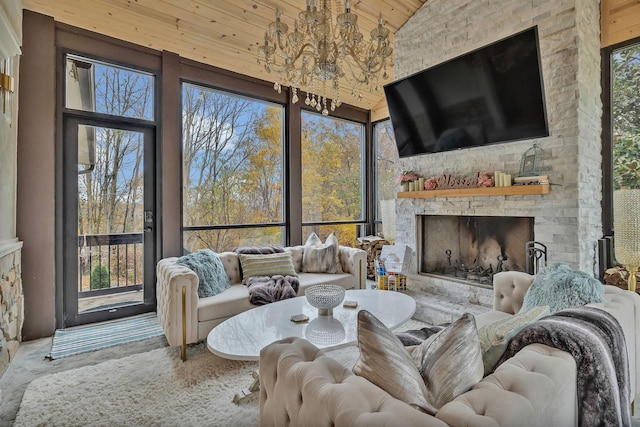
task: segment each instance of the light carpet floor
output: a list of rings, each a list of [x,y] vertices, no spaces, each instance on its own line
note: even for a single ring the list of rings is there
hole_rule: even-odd
[[[165,426],[257,426],[259,420],[258,395],[248,402],[237,405],[232,402],[235,393],[248,387],[252,381],[251,372],[259,367],[257,362],[232,361],[215,356],[202,343],[188,347],[188,357],[186,362],[181,361],[179,348],[163,348],[41,377],[31,382],[25,391],[16,419],[15,426],[49,425],[54,426]],[[327,353],[347,367],[353,366],[358,355],[357,346],[342,348]],[[416,329],[426,326],[423,322],[412,320],[397,330]]]

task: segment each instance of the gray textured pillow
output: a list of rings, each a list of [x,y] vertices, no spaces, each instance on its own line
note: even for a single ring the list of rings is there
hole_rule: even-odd
[[[545,316],[550,314],[549,306],[541,306],[529,310],[521,311],[517,314],[496,321],[481,327],[478,331],[482,353],[484,368],[484,375],[486,376],[494,370],[495,366],[504,353],[511,339],[526,326]]]
[[[339,258],[339,243],[334,233],[331,233],[323,244],[318,236],[312,232],[309,236],[305,244],[302,263],[304,272],[325,273],[343,273]]]
[[[389,329],[371,313],[362,309],[358,314],[358,343],[360,355],[353,368],[355,374],[364,378],[384,390],[392,396],[406,403],[419,409],[425,410],[431,406],[425,401],[426,389],[425,384],[420,374],[403,345],[393,332]]]
[[[411,356],[418,366],[426,387],[425,399],[429,404],[427,411],[434,414],[444,405],[468,390],[482,379],[484,371],[481,348],[476,327],[475,318],[470,314],[466,313],[446,328],[412,349]]]
[[[585,272],[574,270],[565,263],[555,263],[541,269],[537,274],[533,282],[525,294],[520,312],[540,306],[549,305],[551,315],[564,309],[586,305],[590,303],[600,303],[604,301],[604,286],[601,282]]]
[[[242,254],[238,255],[240,259],[243,277],[243,283],[246,284],[247,278],[258,276],[265,276],[270,277],[275,275],[290,276],[297,276],[292,260],[292,256],[290,252],[277,253],[260,255]]]
[[[209,249],[205,249],[185,255],[177,259],[176,263],[187,267],[194,271],[198,277],[199,281],[198,290],[198,297],[203,298],[216,295],[231,287],[231,284],[225,271],[222,263],[218,255]]]

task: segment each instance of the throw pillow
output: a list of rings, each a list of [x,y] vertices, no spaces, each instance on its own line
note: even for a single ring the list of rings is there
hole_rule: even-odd
[[[302,263],[304,272],[323,273],[343,273],[339,258],[339,243],[337,238],[332,232],[323,244],[318,236],[312,232],[309,236],[305,244]]]
[[[474,316],[466,313],[447,327],[412,349],[411,357],[418,364],[420,373],[426,385],[426,399],[429,403],[428,412],[435,413],[444,405],[468,390],[482,379],[484,371],[481,348]]]
[[[176,263],[186,266],[195,272],[199,279],[198,292],[198,297],[203,298],[213,296],[218,294],[231,287],[231,284],[225,271],[222,262],[217,254],[209,249],[205,249],[182,256],[177,259]]]
[[[526,326],[536,321],[541,318],[550,314],[549,306],[541,306],[528,310],[522,311],[512,316],[507,317],[481,327],[478,331],[482,353],[485,376],[492,372],[505,351],[511,339]]]
[[[285,251],[284,247],[277,245],[266,245],[262,246],[242,246],[236,248],[232,251],[238,254],[264,254],[281,253]]]
[[[358,345],[360,354],[353,368],[353,372],[381,388],[395,398],[424,411],[431,407],[425,398],[426,392],[426,386],[417,368],[412,361],[408,352],[394,333],[372,314],[366,310],[360,310],[358,314]]]
[[[270,277],[275,275],[290,276],[298,276],[293,265],[291,252],[283,252],[281,253],[267,254],[261,255],[243,254],[239,254],[243,277],[243,282],[245,285],[248,278],[258,276],[265,276]]]
[[[435,414],[443,405],[466,391],[482,379],[483,368],[481,351],[474,316],[466,314],[455,322],[417,346],[411,348],[410,354],[396,335],[374,316],[366,310],[361,310],[358,314],[358,343],[360,355],[353,369],[354,373],[365,378],[398,399],[431,414]]]
[[[543,268],[538,273],[525,295],[520,312],[540,306],[549,305],[551,315],[564,309],[581,306],[591,303],[601,303],[604,299],[604,286],[596,279],[584,272],[573,270],[568,265],[561,263],[556,263]]]

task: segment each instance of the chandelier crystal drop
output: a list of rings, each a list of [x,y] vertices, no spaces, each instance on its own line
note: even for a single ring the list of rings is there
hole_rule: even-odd
[[[299,13],[291,32],[288,25],[283,22],[280,10],[276,9],[275,21],[270,23],[265,33],[263,44],[258,48],[258,63],[264,63],[266,72],[278,74],[274,89],[280,93],[283,84],[291,87],[291,102],[295,104],[299,100],[298,89],[306,92],[305,103],[315,108],[326,116],[342,104],[339,94],[341,84],[351,89],[352,96],[358,100],[362,100],[362,90],[380,92],[380,78],[388,79],[387,66],[391,65],[391,56],[393,52],[389,39],[389,30],[384,27],[384,20],[380,14],[377,27],[370,32],[370,40],[365,41],[358,27],[358,16],[351,12],[351,1],[344,1],[344,12],[337,15],[334,21],[331,6],[332,0],[306,0],[306,10]]]

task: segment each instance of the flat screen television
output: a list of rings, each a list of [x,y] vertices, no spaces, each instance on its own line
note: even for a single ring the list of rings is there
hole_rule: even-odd
[[[537,27],[530,29],[386,85],[384,89],[400,158],[405,157],[525,139],[549,136],[539,55]]]

